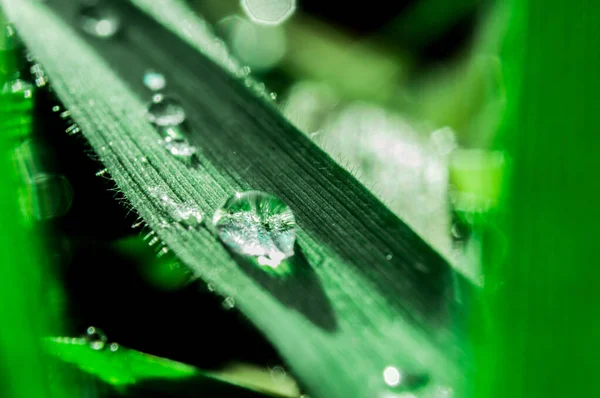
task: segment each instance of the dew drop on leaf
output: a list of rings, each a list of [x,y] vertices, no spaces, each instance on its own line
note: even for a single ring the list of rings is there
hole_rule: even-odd
[[[143,81],[145,86],[151,90],[154,91],[162,90],[166,85],[166,80],[165,76],[160,73],[150,70],[149,70],[144,74]]]
[[[190,163],[197,151],[195,147],[186,141],[178,141],[167,139],[163,140],[163,144],[168,151],[175,157],[185,163]]]
[[[222,303],[223,308],[227,310],[230,310],[234,308],[235,306],[235,302],[233,298],[231,297],[227,297]]]
[[[282,200],[275,196],[260,191],[246,191],[248,192],[237,193],[226,201],[224,205],[215,212],[213,219],[213,223],[219,237],[227,247],[236,253],[257,258],[259,264],[275,268],[285,259],[293,255],[296,236],[296,224],[293,212]]]
[[[97,4],[85,5],[80,8],[80,21],[82,30],[92,36],[104,39],[113,38],[117,33],[121,26],[121,19],[117,12],[113,9],[100,2]]]
[[[93,326],[89,326],[86,331],[85,338],[91,348],[95,350],[102,350],[105,348],[107,341],[107,337],[103,331]]]
[[[423,373],[417,373],[407,372],[395,366],[386,366],[382,372],[383,380],[388,391],[399,392],[405,392],[414,390],[422,387],[428,383],[429,379],[428,375]]]
[[[173,221],[190,228],[197,227],[202,224],[204,216],[200,209],[195,204],[191,203],[179,202],[175,200],[168,195],[161,189],[157,187],[153,187],[148,190],[152,196],[158,200],[162,208],[163,212],[167,214]]]
[[[182,105],[174,99],[166,97],[161,94],[157,94],[153,96],[152,101],[148,106],[147,113],[147,117],[149,121],[157,126],[161,127],[178,126],[183,123],[186,117],[185,111]]]

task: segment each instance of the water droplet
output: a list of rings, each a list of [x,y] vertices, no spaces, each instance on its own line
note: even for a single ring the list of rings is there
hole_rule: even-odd
[[[280,199],[267,193],[256,191],[250,191],[236,194],[227,200],[225,204],[214,213],[213,223],[221,240],[232,250],[240,254],[257,257],[259,264],[273,267],[277,267],[281,261],[293,255],[296,236],[294,215],[291,209]]]
[[[93,36],[105,39],[115,36],[121,27],[121,18],[115,10],[103,4],[96,4],[92,5],[85,5],[80,8],[80,21],[83,31]]]
[[[163,144],[168,151],[174,156],[186,163],[190,163],[197,151],[195,147],[191,145],[186,141],[163,140]]]
[[[386,384],[392,387],[398,386],[401,382],[402,380],[402,376],[399,370],[393,366],[389,366],[384,369],[383,376]]]
[[[107,173],[108,175],[108,169],[106,168],[103,169],[95,173],[96,176],[101,177],[106,175]]]
[[[393,255],[391,254],[387,254],[386,256],[386,260],[390,261],[391,259],[392,261]]]
[[[147,113],[147,117],[150,122],[158,126],[162,127],[177,126],[184,122],[186,116],[184,108],[179,102],[174,99],[157,94],[152,98],[152,102],[148,106]]]
[[[250,75],[251,71],[251,68],[248,66],[244,66],[238,70],[237,75],[238,78],[244,78]]]
[[[284,368],[280,366],[276,366],[274,367],[269,369],[270,376],[273,381],[276,382],[281,382],[286,379],[286,372]]]
[[[60,111],[60,106],[56,105],[57,106],[53,106],[52,110],[53,112],[57,112]]]
[[[270,95],[270,99],[274,101],[277,100],[277,94],[275,92],[271,92]]]
[[[119,348],[119,344],[115,343],[111,343],[109,347],[109,350],[112,352],[116,352]]]
[[[7,81],[4,85],[2,91],[3,94],[10,94],[21,95],[25,98],[31,98],[32,96],[34,87],[29,83],[21,79],[16,79],[11,81]]]
[[[227,310],[230,310],[234,308],[235,306],[235,302],[233,298],[231,297],[227,297],[222,303],[223,308]]]
[[[107,341],[107,337],[103,331],[93,326],[89,326],[86,331],[85,338],[92,349],[97,350],[101,350],[105,348]]]
[[[143,81],[145,86],[151,90],[154,91],[162,90],[166,84],[166,78],[160,73],[150,70],[144,74]]]
[[[295,12],[296,6],[296,0],[242,0],[242,5],[246,14],[254,23],[266,25],[279,25],[289,18]]]
[[[204,216],[200,209],[195,204],[187,203],[178,203],[170,197],[161,189],[156,187],[153,187],[149,189],[150,194],[159,201],[165,213],[170,216],[172,220],[185,226],[190,228],[199,226],[202,224]]]
[[[428,381],[428,375],[421,373],[413,373],[405,372],[394,366],[387,366],[383,371],[383,379],[386,385],[393,389],[390,391],[409,391],[424,386]]]

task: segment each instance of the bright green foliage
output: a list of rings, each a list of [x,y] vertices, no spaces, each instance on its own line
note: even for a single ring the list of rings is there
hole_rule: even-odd
[[[503,57],[507,88],[507,111],[502,138],[511,158],[512,170],[500,225],[509,242],[507,257],[496,256],[487,263],[489,274],[485,284],[489,306],[484,319],[489,345],[480,351],[478,397],[528,397],[592,397],[600,395],[600,388],[596,382],[600,344],[600,311],[597,299],[600,288],[596,244],[599,213],[595,200],[598,196],[598,140],[600,80],[596,78],[600,65],[600,54],[597,49],[600,31],[598,2],[589,1],[576,2],[528,0],[512,2],[510,30]]]
[[[20,183],[12,163],[12,154],[19,141],[15,138],[31,131],[31,116],[32,98],[19,98],[15,95],[0,95],[0,110],[2,130],[0,137],[0,234],[0,345],[0,397],[34,397],[38,398],[62,396],[58,379],[50,385],[47,370],[47,361],[41,351],[39,337],[50,329],[49,324],[55,309],[48,305],[44,305],[43,283],[44,279],[47,287],[49,279],[45,279],[45,262],[40,254],[40,245],[36,237],[36,231],[26,224],[19,207],[17,190]],[[13,51],[1,51],[0,58],[3,66],[0,86],[14,77],[14,70],[4,68],[14,57]]]
[[[48,352],[66,362],[74,364],[81,369],[96,376],[105,382],[117,386],[134,384],[145,379],[157,378],[164,379],[180,379],[194,376],[200,373],[194,367],[177,362],[146,354],[114,344],[108,345],[103,349],[99,350],[92,349],[85,338],[50,338],[45,340]]]

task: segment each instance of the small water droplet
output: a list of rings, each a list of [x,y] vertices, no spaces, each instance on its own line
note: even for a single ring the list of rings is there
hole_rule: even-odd
[[[207,284],[207,289],[211,292],[213,292],[215,290],[213,285],[211,284]]]
[[[107,174],[108,174],[108,169],[106,168],[103,169],[95,173],[96,176],[101,177]]]
[[[387,254],[386,256],[386,260],[390,261],[391,259],[392,261],[393,255],[391,254]]]
[[[186,141],[164,140],[163,144],[168,151],[174,156],[182,161],[186,163],[190,163],[197,151],[195,147],[190,144]]]
[[[179,102],[172,98],[166,97],[161,94],[157,94],[153,96],[152,101],[148,106],[147,113],[147,117],[149,121],[157,126],[166,127],[173,126],[177,126],[184,122],[186,116],[184,108]]]
[[[148,245],[151,246],[152,246],[159,242],[159,238],[158,237],[154,237],[148,241]]]
[[[144,74],[143,81],[145,86],[151,90],[154,91],[162,90],[166,85],[166,80],[165,76],[160,73],[150,70]]]
[[[270,99],[274,101],[277,100],[277,94],[275,92],[271,92],[270,95]]]
[[[235,306],[235,302],[233,298],[231,297],[227,297],[222,303],[223,308],[227,310],[230,310],[234,308]]]
[[[214,213],[213,223],[221,240],[232,250],[240,254],[257,257],[259,264],[273,267],[277,267],[281,261],[293,255],[296,236],[294,215],[291,209],[280,199],[275,196],[260,191],[250,191],[236,194],[227,200],[225,204]]]
[[[57,105],[53,107],[52,110],[53,112],[57,112],[60,111],[61,107],[60,109],[60,106]]]
[[[286,372],[284,368],[280,366],[276,366],[274,367],[269,369],[270,376],[273,381],[276,382],[281,382],[286,379]]]
[[[393,366],[389,366],[384,369],[383,376],[386,384],[392,387],[398,386],[401,382],[402,380],[402,376],[399,370]]]
[[[178,203],[170,197],[161,189],[157,187],[151,187],[149,190],[150,194],[159,201],[165,213],[170,216],[172,220],[185,226],[191,228],[200,226],[202,224],[204,216],[200,209],[195,204],[187,203]]]
[[[238,78],[244,78],[250,75],[251,71],[251,68],[248,66],[244,66],[238,70],[237,75]]]
[[[101,350],[105,348],[107,341],[107,337],[103,331],[93,326],[89,326],[86,331],[85,338],[91,348],[95,350]]]
[[[115,10],[100,3],[99,4],[89,5],[85,5],[80,8],[80,19],[81,27],[86,33],[99,38],[106,39],[114,37],[121,27],[121,18]]]
[[[109,347],[109,350],[112,352],[116,352],[119,348],[119,344],[115,343],[111,343]]]
[[[25,98],[32,98],[34,86],[29,83],[21,79],[14,79],[14,80],[6,82],[3,87],[2,92],[4,94],[10,94],[21,95]]]
[[[387,366],[383,371],[383,379],[386,385],[394,391],[410,391],[424,386],[429,380],[427,375],[422,373],[412,373],[403,371],[395,366]]]

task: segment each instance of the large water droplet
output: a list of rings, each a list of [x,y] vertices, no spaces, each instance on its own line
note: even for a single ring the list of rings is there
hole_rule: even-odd
[[[107,341],[107,337],[103,331],[93,326],[89,326],[86,331],[85,338],[91,348],[95,350],[101,350],[105,348]]]
[[[160,73],[150,70],[144,74],[143,81],[144,85],[150,89],[150,90],[155,91],[161,90],[165,87],[166,83],[166,78]]]
[[[258,264],[277,267],[281,261],[293,255],[296,235],[295,229],[296,225],[293,211],[280,199],[267,193],[256,191],[250,191],[236,194],[226,201],[224,205],[214,213],[213,223],[221,240],[232,250],[237,253],[258,258]]]
[[[87,33],[94,36],[105,39],[115,36],[121,26],[121,19],[118,13],[113,9],[100,2],[99,4],[85,5],[80,8],[80,18],[82,30]]]
[[[184,122],[186,116],[184,108],[177,100],[158,94],[153,97],[151,104],[150,102],[147,112],[147,117],[150,122],[158,126],[162,127],[177,126]]]

